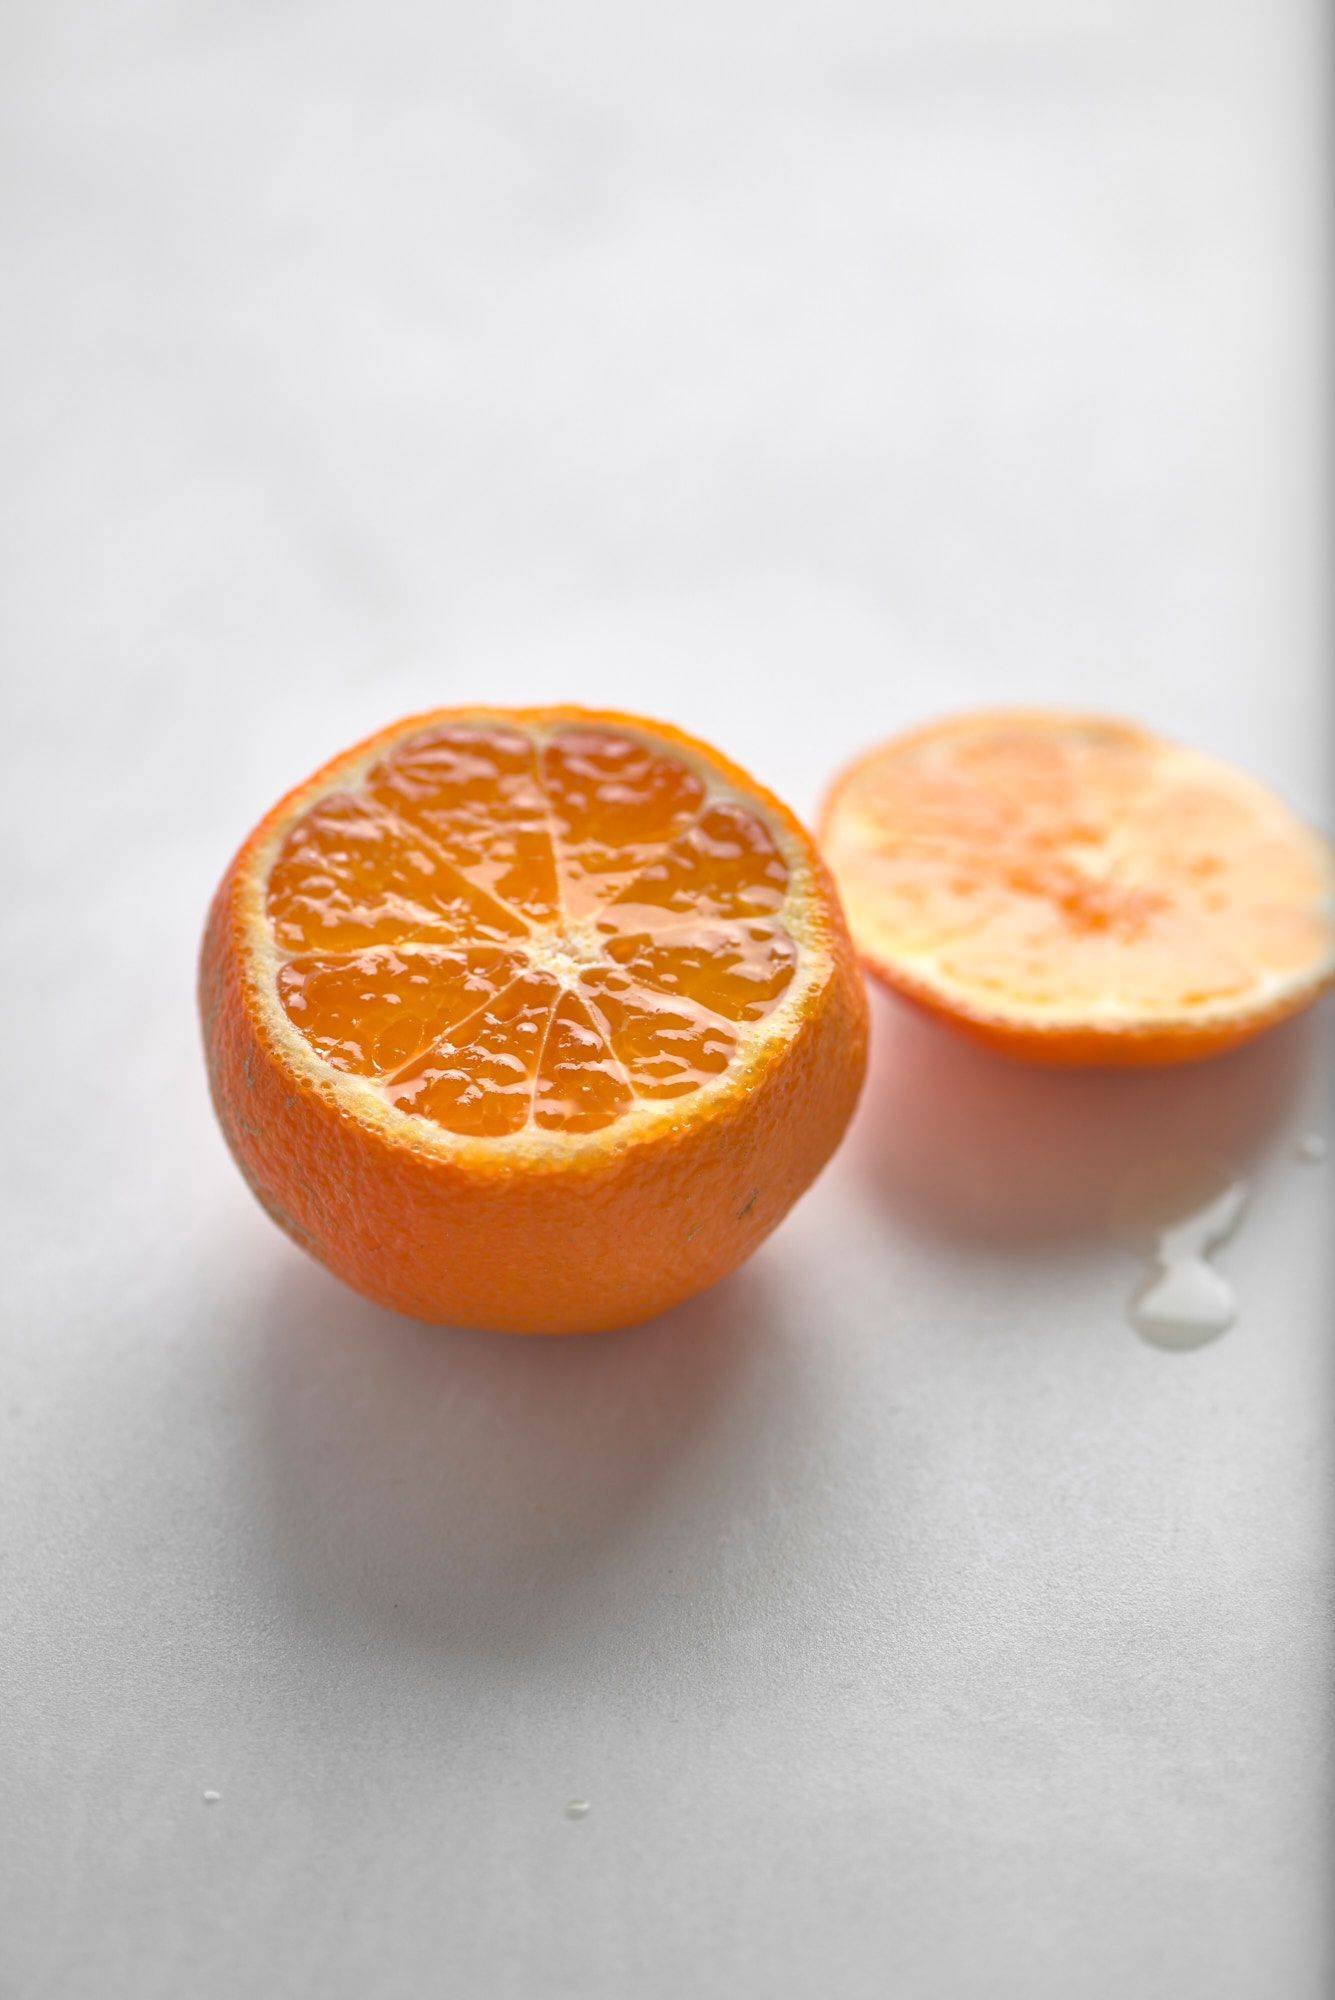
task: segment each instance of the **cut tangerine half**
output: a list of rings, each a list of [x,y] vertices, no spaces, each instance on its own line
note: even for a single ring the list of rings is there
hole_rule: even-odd
[[[619,715],[546,709],[445,711],[404,721],[333,761],[274,808],[241,849],[216,896],[204,944],[201,997],[212,1089],[225,1134],[254,1192],[290,1234],[366,1295],[426,1319],[527,1331],[594,1330],[648,1317],[733,1269],[774,1226],[832,1152],[852,1111],[865,1064],[865,996],[836,896],[811,840],[784,806],[716,752],[668,727]]]
[[[1050,1062],[1122,1065],[1168,1063],[1220,1053],[1309,1004],[1332,979],[1331,850],[1259,783],[1221,763],[1124,722],[1080,715],[1021,711],[967,715],[900,736],[865,755],[834,785],[823,814],[822,837],[862,959],[889,985],[974,1036],[1019,1056]]]

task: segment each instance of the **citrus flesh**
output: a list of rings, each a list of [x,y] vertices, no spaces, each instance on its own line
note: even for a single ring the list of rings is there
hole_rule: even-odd
[[[1331,848],[1260,784],[1228,766],[1118,720],[1037,710],[966,715],[904,735],[867,754],[834,785],[822,817],[822,838],[860,955],[885,982],[974,1036],[1024,1058],[1069,1063],[1150,1064],[1197,1058],[1234,1046],[1311,1002],[1332,978]]]
[[[278,806],[241,850],[217,897],[206,938],[202,993],[215,1101],[243,1171],[278,1220],[362,1291],[429,1318],[551,1332],[623,1323],[688,1295],[742,1259],[824,1163],[851,1111],[864,1064],[864,1004],[837,899],[809,838],[780,804],[715,752],[659,724],[571,710],[441,712],[398,725],[338,759]]]

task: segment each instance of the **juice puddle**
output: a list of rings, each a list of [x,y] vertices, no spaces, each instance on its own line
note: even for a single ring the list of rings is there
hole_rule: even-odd
[[[1247,1183],[1238,1180],[1189,1217],[1185,1217],[1158,1235],[1151,1270],[1130,1303],[1129,1316],[1134,1329],[1149,1343],[1167,1351],[1186,1351],[1200,1346],[1226,1332],[1236,1319],[1236,1302],[1230,1286],[1206,1260],[1207,1253],[1225,1243],[1235,1230],[1247,1201]]]

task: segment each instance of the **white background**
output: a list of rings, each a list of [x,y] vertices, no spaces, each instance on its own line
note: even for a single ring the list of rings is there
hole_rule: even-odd
[[[363,1305],[281,1239],[249,1199],[212,1126],[195,1042],[192,963],[207,897],[233,846],[274,796],[337,748],[404,711],[447,701],[575,698],[657,711],[715,740],[810,813],[832,769],[874,737],[952,705],[1051,698],[1128,711],[1246,763],[1319,818],[1329,778],[1321,648],[1324,52],[1317,0],[1008,0],[408,5],[9,0],[0,23],[0,419],[6,780],[1,1989],[9,2000],[418,2000],[807,2000],[1317,2000],[1330,1971],[1329,1167],[1298,1164],[1296,1137],[1323,1125],[1312,1020],[1220,1065],[1163,1079],[1052,1078],[1005,1067],[878,1006],[875,1066],[853,1135],[818,1187],[744,1273],[636,1334],[549,1346],[426,1330]],[[1147,1167],[1186,1158],[1252,1179],[1251,1210],[1220,1262],[1241,1300],[1235,1331],[1187,1356],[1144,1346],[1123,1316],[1140,1267],[1112,1220]]]

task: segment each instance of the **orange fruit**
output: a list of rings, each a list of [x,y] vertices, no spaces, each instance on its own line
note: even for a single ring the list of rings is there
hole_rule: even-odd
[[[835,783],[823,810],[822,837],[861,957],[887,984],[975,1037],[1015,1055],[1046,1062],[1121,1065],[1170,1063],[1223,1051],[1309,1004],[1332,979],[1331,849],[1260,784],[1222,763],[1122,721],[1065,713],[1015,711],[966,715],[905,734],[864,755]]]
[[[669,727],[623,715],[566,709],[446,710],[405,720],[336,758],[280,802],[247,839],[223,880],[208,919],[200,974],[204,1037],[216,1112],[242,1172],[273,1219],[367,1297],[428,1320],[529,1332],[577,1332],[631,1324],[681,1301],[732,1270],[768,1234],[834,1151],[854,1106],[865,1066],[866,998],[836,895],[812,841],[787,809],[719,753]]]

